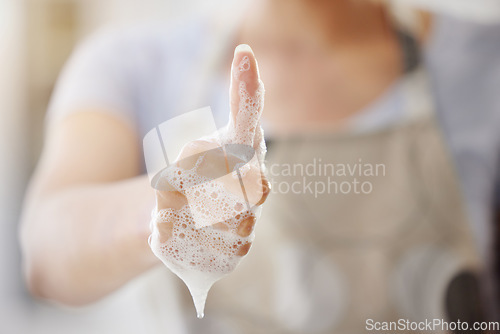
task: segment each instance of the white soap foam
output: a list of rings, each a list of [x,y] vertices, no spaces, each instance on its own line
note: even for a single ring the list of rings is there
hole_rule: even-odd
[[[189,203],[177,210],[170,208],[155,208],[152,215],[150,245],[155,255],[173,272],[185,282],[193,298],[198,317],[204,317],[204,307],[208,292],[215,282],[233,271],[241,260],[246,255],[255,236],[252,227],[260,212],[260,207],[251,206],[242,195],[233,189],[228,189],[227,180],[211,179],[198,173],[198,169],[207,157],[202,153],[192,168],[186,169],[173,165],[162,171],[160,178],[188,198]],[[259,120],[263,105],[263,86],[261,82],[252,97],[248,92],[245,83],[240,82],[239,87],[240,104],[235,124],[230,123],[221,133],[213,134],[212,142],[227,144],[242,144],[254,147],[257,158],[252,160],[245,165],[236,164],[237,171],[229,171],[229,176],[236,180],[252,168],[260,168],[265,154],[265,145]],[[240,63],[235,74],[237,80],[240,74],[250,69],[250,59],[245,55]],[[157,190],[159,196],[162,191]],[[252,164],[258,166],[246,166]]]
[[[228,135],[225,137],[232,143],[244,144],[252,146],[256,143],[255,135],[263,130],[260,129],[260,115],[263,109],[264,95],[264,90],[262,82],[260,82],[253,96],[249,94],[245,82],[239,80],[239,109],[234,126],[228,126]],[[248,56],[244,56],[241,61],[238,67],[239,71],[234,72],[234,79],[238,80],[242,73],[248,71],[250,68],[250,62]]]
[[[242,221],[248,218],[255,218],[255,212],[244,210],[232,219],[225,222],[218,226],[208,226],[197,230],[193,217],[189,212],[189,208],[186,204],[181,210],[166,209],[159,210],[153,218],[153,232],[150,245],[154,252],[163,262],[167,267],[183,280],[191,292],[198,316],[202,317],[206,297],[211,286],[218,280],[233,271],[247,250],[249,245],[254,240],[254,232],[244,238],[237,234],[237,230]],[[167,227],[167,232],[162,231],[162,225],[171,224],[171,228]]]

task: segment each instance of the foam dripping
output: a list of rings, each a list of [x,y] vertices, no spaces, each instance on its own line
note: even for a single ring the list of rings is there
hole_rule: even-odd
[[[214,134],[212,138],[204,138],[204,142],[211,143],[210,148],[230,144],[240,144],[255,148],[255,158],[250,161],[242,161],[241,157],[224,154],[225,167],[230,160],[235,170],[228,170],[228,177],[215,179],[206,176],[200,171],[207,166],[214,166],[213,162],[208,154],[199,154],[195,163],[186,166],[177,163],[164,169],[159,176],[162,183],[167,184],[170,189],[157,190],[157,206],[152,213],[151,227],[152,233],[149,240],[150,246],[156,256],[185,283],[192,297],[198,318],[203,318],[208,293],[215,282],[232,272],[247,253],[254,239],[253,225],[260,212],[260,207],[248,203],[247,192],[244,196],[233,189],[243,188],[242,174],[247,174],[248,179],[255,170],[261,178],[261,164],[266,151],[259,120],[263,105],[263,86],[259,79],[259,85],[253,94],[248,93],[245,82],[240,81],[238,87],[240,101],[238,113],[234,119],[230,117],[229,125],[221,132]],[[189,202],[176,209],[161,206],[159,198],[167,196],[166,191],[180,192]],[[239,65],[233,68],[233,80],[238,79],[240,74],[250,70],[251,64],[248,56],[243,56]],[[252,226],[248,230],[241,227]]]

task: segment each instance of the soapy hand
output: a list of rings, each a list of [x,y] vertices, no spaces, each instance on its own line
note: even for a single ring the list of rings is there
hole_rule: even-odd
[[[185,145],[175,163],[161,172],[155,183],[157,206],[152,218],[151,227],[150,245],[156,256],[185,282],[193,296],[199,317],[203,316],[203,308],[207,292],[215,281],[234,270],[242,257],[248,253],[254,238],[254,226],[262,204],[269,193],[269,185],[263,174],[264,166],[265,144],[260,123],[260,118],[263,108],[264,88],[260,80],[256,59],[250,47],[241,44],[235,51],[231,74],[230,102],[231,112],[228,125],[223,129],[212,136],[200,139]]]

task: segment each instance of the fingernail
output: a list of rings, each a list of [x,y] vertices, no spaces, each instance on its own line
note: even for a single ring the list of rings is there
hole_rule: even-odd
[[[235,49],[235,55],[238,52],[244,52],[244,51],[253,53],[253,51],[249,45],[247,44],[239,44]]]
[[[237,234],[242,237],[246,237],[248,236],[252,233],[254,225],[255,225],[255,218],[253,217],[248,217],[243,220],[237,228]]]
[[[249,251],[252,244],[251,243],[247,243],[243,245],[239,248],[239,249],[236,254],[238,256],[245,256],[248,252]]]

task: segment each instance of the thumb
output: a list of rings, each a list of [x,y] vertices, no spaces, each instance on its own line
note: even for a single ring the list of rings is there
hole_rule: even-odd
[[[254,146],[254,139],[257,127],[260,126],[260,117],[262,112],[264,101],[264,89],[263,84],[260,79],[257,61],[251,48],[247,44],[243,44],[236,47],[231,70],[230,105],[231,112],[229,128],[231,139],[233,143],[244,144]]]

